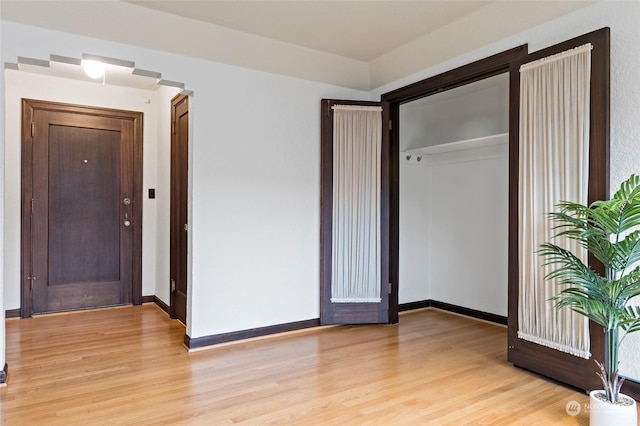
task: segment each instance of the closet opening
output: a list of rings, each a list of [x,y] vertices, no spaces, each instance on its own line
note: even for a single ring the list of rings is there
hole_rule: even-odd
[[[509,112],[509,73],[501,74],[405,103],[399,106],[399,248],[398,259],[399,305],[421,303],[507,325],[508,270]]]
[[[390,322],[398,322],[398,311],[421,307],[435,306],[506,324],[508,291],[509,169],[509,109],[512,80],[509,73],[512,63],[527,54],[527,46],[523,45],[382,95],[380,100],[390,103],[391,122],[390,203],[390,281],[395,284],[389,302]]]

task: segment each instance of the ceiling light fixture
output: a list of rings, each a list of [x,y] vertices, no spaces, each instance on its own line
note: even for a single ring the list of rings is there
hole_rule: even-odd
[[[86,75],[94,79],[102,78],[105,73],[105,65],[101,62],[93,60],[86,60],[82,59],[82,66]]]

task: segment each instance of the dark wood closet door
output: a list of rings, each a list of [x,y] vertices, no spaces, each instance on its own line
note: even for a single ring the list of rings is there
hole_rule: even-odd
[[[189,118],[189,106],[188,97],[184,95],[177,95],[172,101],[171,168],[171,201],[170,236],[171,252],[170,256],[171,296],[170,307],[171,317],[179,320],[186,324],[187,302],[187,258],[188,224],[187,210],[188,200],[188,140]]]
[[[390,155],[389,132],[389,105],[385,102],[371,102],[323,99],[321,106],[321,259],[321,324],[330,324],[389,323],[389,294],[391,293],[389,275],[389,190],[390,186],[389,175]],[[381,276],[380,289],[381,303],[331,303],[332,269],[333,177],[333,149],[334,145],[333,134],[333,105],[351,105],[374,106],[382,107],[382,128],[380,208],[380,268]]]
[[[587,390],[601,388],[601,384],[595,373],[596,367],[593,358],[603,361],[603,336],[601,328],[592,323],[590,336],[592,358],[588,360],[518,338],[519,283],[518,272],[518,232],[519,216],[518,212],[519,164],[518,142],[519,128],[519,69],[520,65],[574,48],[587,43],[593,44],[591,60],[590,134],[589,151],[589,186],[588,191],[589,203],[608,197],[609,163],[609,29],[605,28],[528,55],[524,60],[514,64],[511,73],[511,85],[510,150],[509,277],[509,316],[508,358],[514,365],[535,371],[562,382]],[[602,266],[591,256],[589,266],[602,272]]]
[[[26,125],[31,130],[23,153],[32,158],[23,167],[23,192],[25,204],[23,222],[29,222],[23,234],[23,273],[27,288],[23,288],[23,293],[31,293],[31,309],[27,314],[33,314],[133,303],[134,262],[139,260],[139,256],[134,256],[134,244],[139,226],[139,211],[135,207],[133,139],[134,129],[129,120],[118,117],[97,116],[87,111],[67,110],[39,109],[37,102],[26,101],[25,111],[33,124]]]

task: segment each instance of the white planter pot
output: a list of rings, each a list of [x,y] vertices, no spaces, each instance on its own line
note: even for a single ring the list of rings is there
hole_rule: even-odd
[[[590,404],[589,408],[590,418],[590,426],[637,426],[637,405],[635,400],[625,395],[625,396],[633,401],[633,405],[616,405],[598,399],[593,395],[605,392],[601,390],[595,390],[590,392]]]

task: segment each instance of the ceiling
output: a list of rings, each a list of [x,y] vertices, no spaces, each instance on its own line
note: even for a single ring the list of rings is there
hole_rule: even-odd
[[[259,1],[184,1],[146,0],[128,2],[144,7],[237,30],[366,62],[370,61],[425,34],[429,33],[486,5],[489,1]]]
[[[592,1],[451,1],[445,0],[415,1],[390,0],[382,1],[206,1],[201,0],[89,1],[28,1],[0,0],[0,17],[5,20],[67,32],[219,62],[358,89],[369,90],[472,51],[509,36],[589,5]]]

